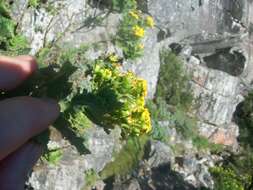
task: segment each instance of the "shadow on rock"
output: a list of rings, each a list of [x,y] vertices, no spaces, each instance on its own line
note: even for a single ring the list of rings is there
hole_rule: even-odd
[[[188,190],[195,190],[196,188],[192,185],[184,181],[182,176],[176,172],[172,171],[170,167],[170,166],[169,162],[168,164],[164,164],[157,166],[159,167],[153,168],[151,169],[152,173],[149,180],[147,181],[141,181],[140,184],[142,190]]]

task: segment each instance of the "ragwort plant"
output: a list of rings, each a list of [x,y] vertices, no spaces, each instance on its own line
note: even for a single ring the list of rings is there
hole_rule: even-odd
[[[147,28],[153,28],[154,26],[154,21],[152,17],[150,16],[146,16],[140,11],[136,9],[132,9],[128,11],[123,13],[123,18],[120,23],[119,26],[116,38],[116,44],[117,44],[122,48],[123,52],[125,58],[133,60],[142,56],[144,51],[143,39]]]
[[[144,79],[139,78],[133,73],[129,71],[127,72],[123,72],[118,62],[118,59],[116,55],[111,54],[111,55],[97,59],[93,64],[90,74],[91,80],[91,91],[79,100],[86,106],[87,114],[96,121],[105,126],[112,127],[118,125],[122,130],[122,135],[127,136],[132,135],[137,136],[151,132],[151,124],[149,111],[145,106],[145,98],[147,95],[147,83]],[[94,109],[95,106],[99,109]],[[91,100],[93,104],[90,104]]]
[[[119,63],[120,59],[117,55],[111,54],[102,56],[93,61],[86,60],[85,55],[86,47],[83,47],[79,50],[68,51],[68,53],[62,53],[62,57],[60,62],[67,62],[72,64],[77,69],[69,77],[68,79],[72,86],[71,91],[72,91],[63,104],[68,107],[65,112],[67,116],[67,120],[71,123],[77,133],[84,132],[80,126],[90,123],[86,115],[94,122],[108,129],[118,126],[122,128],[122,135],[126,137],[130,135],[137,136],[151,132],[151,124],[149,111],[145,106],[145,99],[147,95],[147,82],[140,78],[130,71],[126,72],[123,71]],[[69,98],[72,101],[69,103]],[[77,113],[81,112],[85,114]]]

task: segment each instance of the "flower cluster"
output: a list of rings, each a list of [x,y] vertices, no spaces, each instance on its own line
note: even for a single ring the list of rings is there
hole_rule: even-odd
[[[147,25],[152,28],[154,27],[154,20],[151,16],[147,16],[146,21]]]
[[[142,56],[144,48],[143,42],[142,42],[147,28],[153,28],[154,26],[154,19],[150,16],[145,16],[141,11],[134,9],[125,12],[122,20],[119,26],[118,34],[116,40],[121,48],[122,48],[125,58],[130,59],[134,59],[139,57]]]
[[[144,28],[140,27],[136,25],[132,28],[133,30],[133,32],[136,37],[140,37],[140,38],[144,37],[145,32]]]
[[[139,135],[151,132],[151,122],[150,115],[148,110],[145,106],[145,98],[147,95],[147,83],[144,79],[139,78],[133,73],[129,71],[124,73],[121,69],[120,64],[116,62],[119,58],[112,54],[104,58],[96,59],[92,73],[92,78],[93,93],[96,97],[101,96],[105,102],[100,103],[106,105],[107,109],[108,109],[106,113],[101,116],[105,125],[113,126],[117,125],[121,127],[124,135]]]

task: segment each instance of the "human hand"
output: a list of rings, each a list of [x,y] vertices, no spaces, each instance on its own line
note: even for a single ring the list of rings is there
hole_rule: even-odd
[[[59,114],[59,107],[56,102],[49,100],[42,100],[30,97],[17,97],[13,98],[7,99],[0,101],[0,190],[20,190],[24,189],[24,186],[28,172],[32,169],[33,166],[42,154],[42,146],[28,140],[47,129],[47,127],[55,121]],[[0,89],[5,91],[10,90],[16,87],[37,69],[36,62],[31,56],[21,56],[13,58],[0,56]]]

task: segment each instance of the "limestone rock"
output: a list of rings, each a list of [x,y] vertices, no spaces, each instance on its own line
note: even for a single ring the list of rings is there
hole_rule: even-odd
[[[174,154],[171,148],[167,145],[159,141],[155,142],[152,141],[151,144],[151,149],[150,156],[148,160],[149,164],[153,167],[158,167],[160,165],[168,163],[173,164],[174,162]]]
[[[48,43],[60,42],[62,44],[67,44],[71,47],[77,47],[81,44],[87,43],[93,43],[110,39],[110,35],[114,34],[116,32],[117,26],[120,16],[117,14],[111,14],[107,16],[105,12],[101,12],[100,10],[94,9],[88,5],[88,1],[84,0],[64,0],[60,2],[58,1],[51,0],[51,5],[55,11],[51,12],[42,7],[42,8],[34,10],[35,9],[21,9],[28,3],[16,2],[14,7],[13,14],[20,23],[20,29],[29,40],[31,44],[31,54],[35,54],[39,49],[43,47]],[[104,23],[100,26],[94,28],[94,23],[97,17],[102,17]],[[16,6],[19,9],[15,9]]]
[[[78,190],[82,189],[85,184],[85,171],[92,169],[96,172],[101,171],[107,163],[111,162],[113,158],[113,153],[121,148],[119,143],[120,133],[118,129],[113,130],[110,134],[104,132],[103,128],[97,126],[87,130],[87,141],[86,145],[90,153],[85,153],[85,155],[81,155],[74,146],[70,145],[68,141],[64,140],[59,140],[58,144],[64,151],[63,156],[57,165],[52,165],[48,164],[38,163],[30,177],[29,181],[29,185],[36,190]]]
[[[178,172],[183,176],[185,180],[196,187],[202,186],[212,188],[214,184],[211,175],[208,170],[209,167],[213,167],[214,165],[214,160],[215,159],[210,156],[199,158],[193,155],[184,155],[184,157],[179,157],[175,159],[178,164],[174,166],[174,170]]]
[[[200,119],[208,123],[211,123],[215,125],[221,125],[226,124],[231,122],[236,107],[242,100],[239,89],[240,80],[236,77],[234,77],[226,73],[216,70],[210,69],[201,65],[195,64],[187,64],[188,68],[192,73],[193,88],[194,94],[197,100],[196,104],[198,105],[198,115]]]
[[[250,2],[246,1],[232,1],[226,0],[222,1],[210,0],[195,0],[191,1],[177,0],[147,0],[147,9],[151,15],[153,15],[155,19],[158,26],[165,29],[169,30],[170,34],[181,38],[188,37],[201,34],[205,36],[209,34],[222,33],[226,32],[237,33],[243,30],[242,22],[247,22],[247,14],[243,13],[247,11],[247,7],[250,6]],[[224,10],[228,11],[232,14],[227,14]]]

